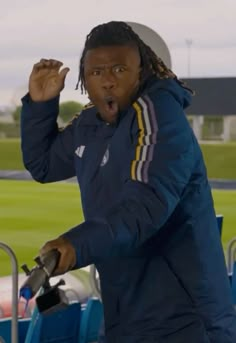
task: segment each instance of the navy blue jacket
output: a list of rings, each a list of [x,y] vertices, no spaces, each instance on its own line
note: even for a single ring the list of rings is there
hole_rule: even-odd
[[[108,342],[129,343],[236,343],[236,316],[232,303],[231,292],[216,220],[211,192],[201,151],[187,120],[183,110],[190,102],[190,94],[174,80],[158,80],[153,78],[129,108],[121,113],[116,124],[109,125],[98,118],[96,108],[92,106],[85,109],[64,130],[58,130],[56,122],[59,106],[59,97],[46,102],[35,103],[27,96],[23,99],[22,122],[22,149],[25,166],[38,182],[51,182],[65,179],[76,175],[80,186],[85,221],[64,234],[71,241],[77,252],[77,269],[94,263],[99,271],[105,312],[105,323]]]

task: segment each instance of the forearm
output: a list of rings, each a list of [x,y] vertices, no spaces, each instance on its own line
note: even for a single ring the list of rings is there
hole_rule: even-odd
[[[184,185],[173,185],[168,190],[160,185],[159,192],[157,193],[147,186],[140,183],[131,183],[128,191],[126,190],[122,201],[118,204],[103,218],[97,218],[87,221],[67,232],[63,236],[67,238],[74,247],[77,253],[77,261],[76,268],[80,268],[93,263],[97,263],[113,257],[134,256],[139,253],[142,247],[151,237],[155,236],[164,225],[173,212],[179,201],[179,197]]]

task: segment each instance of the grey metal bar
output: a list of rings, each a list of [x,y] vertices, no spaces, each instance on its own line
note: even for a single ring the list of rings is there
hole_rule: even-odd
[[[10,257],[12,266],[12,313],[11,334],[11,343],[18,343],[18,264],[15,253],[13,251],[9,246],[1,242],[0,243],[0,248],[4,250]]]
[[[233,249],[235,245],[236,247],[236,237],[235,237],[229,242],[227,250],[227,256],[228,272],[230,274],[232,274],[233,270],[234,256],[234,254]]]
[[[232,253],[233,258],[232,263],[232,273],[234,270],[234,264],[236,260],[236,245],[233,250],[233,255]]]

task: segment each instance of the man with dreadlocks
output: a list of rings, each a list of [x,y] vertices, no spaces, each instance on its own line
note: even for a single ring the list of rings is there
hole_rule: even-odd
[[[200,148],[183,111],[191,101],[191,93],[125,22],[111,22],[95,27],[87,37],[80,63],[79,82],[82,90],[87,92],[91,103],[61,131],[56,122],[59,109],[59,95],[63,88],[68,68],[61,69],[62,63],[58,61],[43,59],[33,67],[29,82],[29,93],[23,99],[22,122],[22,149],[25,166],[36,180],[42,183],[63,180],[76,175],[80,188],[85,221],[43,246],[41,254],[56,247],[61,254],[56,274],[94,264],[99,271],[104,308],[106,338],[109,343],[236,343],[236,317],[214,210],[212,197]]]

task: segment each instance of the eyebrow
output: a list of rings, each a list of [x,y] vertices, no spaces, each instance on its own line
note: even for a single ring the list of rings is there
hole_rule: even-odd
[[[92,66],[87,69],[95,69],[104,70],[104,69],[108,67],[106,65],[95,65],[97,66]],[[110,67],[109,65],[108,68],[112,68],[120,66],[125,67],[128,65],[121,63],[115,63],[117,64],[112,64]]]

